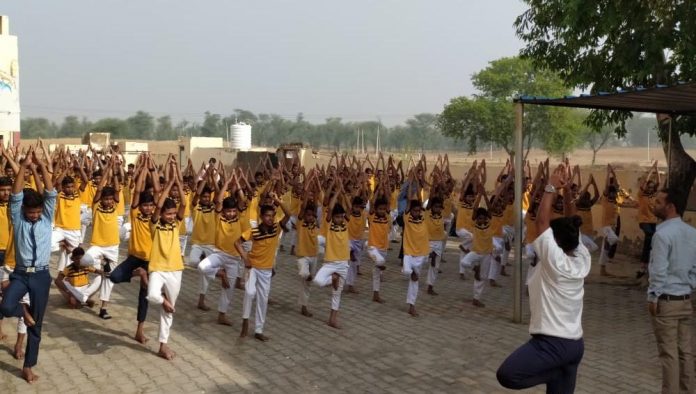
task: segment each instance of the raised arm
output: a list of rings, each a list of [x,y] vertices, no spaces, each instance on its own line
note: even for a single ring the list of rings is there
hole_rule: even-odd
[[[541,234],[550,227],[550,223],[552,211],[552,206],[556,198],[556,193],[551,193],[544,191],[537,213],[535,224],[537,228],[537,234]],[[549,177],[549,184],[553,186],[557,191],[566,187],[567,179],[566,171],[563,164],[560,164]]]

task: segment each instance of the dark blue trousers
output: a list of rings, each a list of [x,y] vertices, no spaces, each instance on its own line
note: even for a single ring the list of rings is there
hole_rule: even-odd
[[[37,364],[38,358],[39,346],[41,338],[42,323],[48,300],[50,287],[52,281],[48,269],[34,273],[28,274],[26,273],[14,272],[10,275],[10,285],[4,292],[4,296],[0,308],[0,314],[9,317],[24,317],[24,308],[19,302],[28,292],[30,300],[30,305],[29,309],[36,325],[27,328],[27,342],[25,354],[24,367],[33,367]]]
[[[128,254],[128,258],[124,261],[111,271],[109,278],[113,284],[123,283],[131,281],[133,271],[138,268],[143,268],[146,272],[148,269],[149,262]],[[143,322],[146,320],[148,309],[147,292],[147,288],[140,286],[138,298],[137,319],[138,322]]]
[[[543,384],[547,385],[546,393],[560,394],[573,393],[575,388],[577,370],[584,353],[584,344],[583,339],[574,340],[542,335],[533,335],[530,341],[516,350],[502,363],[497,372],[497,379],[504,388],[520,390]]]

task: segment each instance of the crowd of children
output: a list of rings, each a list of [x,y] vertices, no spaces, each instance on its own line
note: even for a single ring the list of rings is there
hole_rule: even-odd
[[[485,286],[498,287],[499,275],[505,275],[513,239],[514,199],[513,167],[509,160],[493,182],[487,183],[486,160],[473,163],[460,182],[451,175],[448,155],[438,157],[431,169],[425,157],[405,163],[379,154],[375,161],[333,153],[328,165],[305,168],[297,161],[273,163],[266,155],[255,168],[212,160],[196,169],[190,160],[183,169],[173,154],[159,164],[145,152],[127,167],[122,154],[116,149],[71,152],[61,147],[50,152],[40,142],[34,150],[0,147],[3,174],[0,178],[0,287],[6,288],[12,270],[15,250],[8,203],[22,160],[28,153],[36,157],[23,172],[24,187],[41,191],[45,180],[41,168],[50,169],[51,183],[58,191],[51,247],[57,254],[58,276],[54,282],[71,307],[93,306],[96,293],[100,302],[99,318],[110,319],[107,307],[114,284],[139,280],[136,340],[145,344],[144,325],[150,303],[160,312],[159,356],[171,360],[175,353],[167,346],[185,265],[199,270],[198,309],[207,310],[206,297],[210,281],[220,280],[222,289],[217,307],[219,324],[233,325],[228,313],[236,289],[243,289],[241,337],[247,336],[254,302],[254,338],[263,341],[270,339],[264,332],[270,289],[282,238],[291,244],[290,253],[297,258],[299,312],[312,317],[308,304],[312,287],[332,287],[328,325],[339,329],[338,316],[343,288],[355,294],[361,263],[371,263],[372,302],[384,303],[380,290],[390,245],[401,241],[400,270],[407,277],[406,302],[409,314],[415,317],[421,272],[426,268],[427,294],[434,296],[448,235],[457,235],[459,242],[459,275],[463,279],[473,272],[473,306],[482,307]],[[589,251],[600,249],[601,274],[610,276],[605,265],[614,255],[620,229],[620,207],[638,205],[641,213],[640,223],[647,236],[644,257],[649,254],[649,237],[656,223],[650,209],[660,178],[655,163],[642,183],[637,204],[623,191],[611,165],[607,169],[607,179],[602,196],[592,175],[583,187],[579,168],[566,164],[573,187],[558,196],[552,214],[563,217],[571,204],[583,219],[582,238]],[[523,202],[524,228],[523,243],[529,245],[536,239],[534,220],[549,173],[548,161],[539,164],[535,174],[526,163]],[[602,200],[601,247],[594,243],[591,207]],[[15,356],[23,357],[24,323],[20,318]],[[533,248],[526,247],[524,256],[531,272],[537,262]],[[121,242],[128,242],[128,256],[122,262],[118,253]]]

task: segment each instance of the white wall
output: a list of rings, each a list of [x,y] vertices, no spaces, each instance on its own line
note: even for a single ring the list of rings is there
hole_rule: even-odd
[[[16,36],[9,35],[9,19],[5,16],[0,16],[0,121],[0,132],[3,136],[6,144],[10,141],[10,136],[12,132],[20,131],[20,116],[19,83],[18,48],[18,42]]]

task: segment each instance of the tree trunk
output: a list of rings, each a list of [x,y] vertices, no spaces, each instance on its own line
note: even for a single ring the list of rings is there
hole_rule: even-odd
[[[679,133],[676,131],[676,127],[670,128],[670,121],[664,121],[659,124],[659,133],[664,153],[668,161],[668,168],[667,181],[669,185],[679,191],[680,201],[677,202],[679,206],[685,207],[692,186],[696,177],[696,162],[685,150],[680,139]],[[671,134],[671,144],[670,141],[670,132]],[[658,114],[658,122],[660,118]]]
[[[596,155],[598,150],[593,149],[593,153],[591,165],[594,166],[595,164],[596,159]]]

